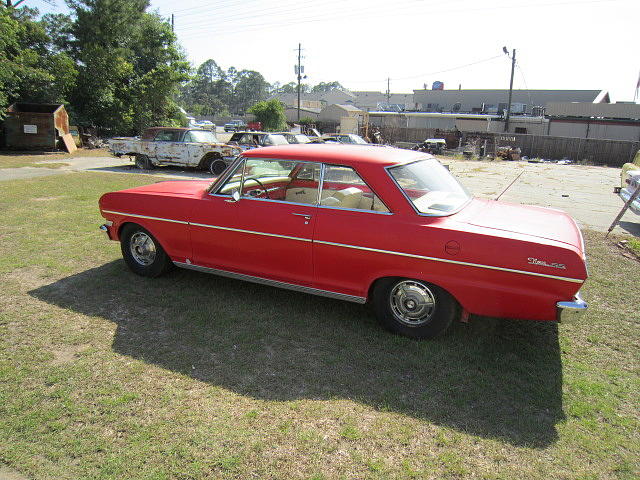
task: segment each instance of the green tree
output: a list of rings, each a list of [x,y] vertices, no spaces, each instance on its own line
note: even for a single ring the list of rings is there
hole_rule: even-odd
[[[331,82],[321,82],[313,87],[311,90],[312,93],[325,93],[335,89],[338,90],[344,90],[344,87],[337,81],[333,81]]]
[[[255,71],[243,70],[237,74],[237,81],[234,88],[234,101],[232,102],[234,111],[241,113],[246,112],[250,106],[267,98],[269,85],[261,74]]]
[[[278,131],[285,130],[287,126],[286,117],[284,111],[284,104],[275,98],[267,101],[261,101],[252,106],[252,107],[247,111],[255,116],[257,121],[261,122],[265,131]]]
[[[44,103],[65,103],[74,86],[77,72],[73,61],[67,54],[56,49],[46,29],[46,22],[36,20],[37,10],[24,7],[17,10],[0,6],[0,118],[4,115],[7,105],[16,101]]]
[[[297,93],[297,83],[295,82],[290,82],[288,83],[280,86],[278,93],[282,93],[286,94]],[[301,93],[309,93],[310,89],[309,85],[305,84],[301,84],[301,88],[300,89]]]
[[[68,41],[68,48],[79,66],[77,85],[73,93],[73,100],[80,122],[94,124],[117,133],[133,133],[151,125],[180,123],[183,119],[173,98],[177,93],[179,85],[187,79],[188,66],[176,44],[176,39],[169,25],[156,14],[146,13],[148,0],[67,0],[75,16]]]

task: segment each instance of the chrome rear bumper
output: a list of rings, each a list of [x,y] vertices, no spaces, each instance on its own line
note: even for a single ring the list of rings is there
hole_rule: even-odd
[[[587,303],[583,300],[578,292],[572,301],[565,301],[557,302],[557,321],[563,323],[575,323],[587,309],[588,307]]]

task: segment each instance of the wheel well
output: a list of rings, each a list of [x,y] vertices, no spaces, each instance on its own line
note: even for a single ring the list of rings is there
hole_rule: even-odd
[[[199,164],[200,169],[201,168],[205,168],[206,166],[207,161],[211,159],[218,160],[222,160],[222,156],[220,153],[216,152],[211,152],[204,155]]]
[[[142,226],[133,222],[124,222],[119,226],[117,232],[119,241],[121,238],[121,236],[122,232],[126,226],[131,225],[137,225]]]
[[[119,226],[117,231],[118,235],[118,240],[121,241],[121,235],[126,226],[135,225],[140,227],[144,229],[151,234],[158,243],[163,249],[166,253],[167,251],[164,246],[164,245],[159,239],[153,231],[146,226],[140,224],[132,221],[128,221],[123,223]]]
[[[390,276],[386,277],[381,277],[376,279],[371,283],[367,292],[367,303],[372,299],[374,289],[377,284],[383,281],[398,280],[406,278],[426,282],[435,286],[449,294],[455,301],[458,305],[458,306],[462,307],[459,300],[446,288],[434,282],[429,281],[424,279],[412,277],[398,276]]]
[[[392,276],[388,276],[390,277],[381,277],[376,279],[372,282],[371,283],[367,292],[367,302],[368,302],[372,299],[373,295],[373,291],[376,285],[381,282],[384,281],[394,280],[398,280],[405,277]]]

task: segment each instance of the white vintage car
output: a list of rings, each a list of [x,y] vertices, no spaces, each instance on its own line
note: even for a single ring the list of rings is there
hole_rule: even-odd
[[[207,170],[214,175],[218,175],[223,172],[236,156],[242,152],[241,148],[219,142],[214,133],[210,130],[167,127],[153,127],[145,130],[141,138],[135,137],[117,137],[109,140],[109,149],[114,156],[131,156],[135,161],[136,166],[142,169],[150,169],[159,165],[175,165],[199,168]]]
[[[621,187],[619,191],[619,195],[625,203],[633,196],[634,192],[640,188],[640,149],[634,159],[633,163],[628,163],[623,166],[621,174]],[[629,205],[629,210],[640,215],[640,195]]]

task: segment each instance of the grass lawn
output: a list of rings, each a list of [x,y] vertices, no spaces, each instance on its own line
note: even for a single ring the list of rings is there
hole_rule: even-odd
[[[70,158],[81,157],[110,157],[110,153],[105,149],[79,149],[71,154],[63,152],[57,153],[20,152],[0,151],[0,169],[5,168],[33,167],[48,168],[58,168],[66,165],[65,160]]]
[[[99,232],[98,196],[104,192],[150,182],[148,176],[77,173],[0,183],[0,463],[32,479],[191,479],[209,478],[348,479],[356,478],[511,479],[637,479],[639,474],[638,350],[638,261],[620,255],[620,250],[600,233],[586,232],[591,277],[583,291],[591,309],[578,325],[565,325],[481,318],[455,326],[449,334],[435,341],[417,342],[382,331],[367,307],[181,270],[152,281],[130,274],[120,257],[119,246]]]

